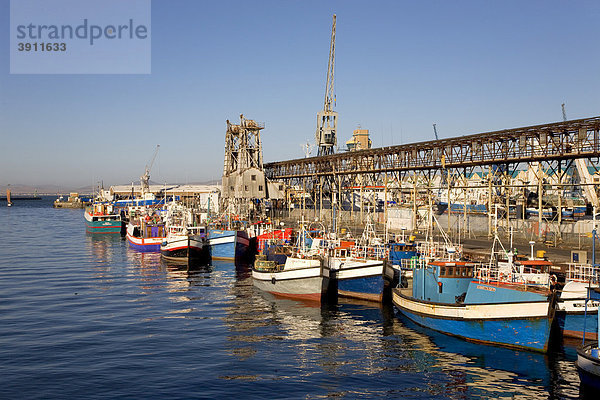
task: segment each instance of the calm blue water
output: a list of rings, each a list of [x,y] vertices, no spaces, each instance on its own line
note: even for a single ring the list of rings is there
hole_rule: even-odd
[[[0,204],[0,398],[46,399],[55,398],[126,398],[130,399],[183,398],[441,398],[456,399],[479,398],[579,398],[579,381],[574,364],[576,356],[574,345],[561,345],[549,356],[473,344],[425,330],[395,316],[391,309],[352,304],[315,308],[292,301],[273,299],[254,288],[247,269],[223,262],[201,271],[189,272],[162,263],[159,255],[135,253],[120,237],[94,236],[85,233],[82,210],[52,209],[50,200],[16,202],[12,209]]]

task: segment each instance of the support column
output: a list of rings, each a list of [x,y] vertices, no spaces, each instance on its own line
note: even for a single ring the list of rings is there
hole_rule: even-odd
[[[387,170],[385,174],[384,187],[384,220],[386,232],[387,232],[388,211],[388,181]]]
[[[466,170],[467,169],[463,170],[463,188],[464,186],[463,193],[463,234],[465,238],[467,234],[467,197],[468,192],[467,185],[468,180],[467,179],[467,174]]]
[[[362,225],[364,222],[364,212],[363,208],[364,203],[363,198],[363,180],[361,175],[360,180],[360,221]]]
[[[417,190],[417,179],[416,174],[417,173],[413,174],[413,194],[412,198],[413,204],[413,232],[417,231],[417,204],[416,200]]]
[[[448,204],[447,213],[447,233],[451,238],[451,205],[450,184],[450,174],[447,174],[447,200]]]
[[[508,171],[508,167],[507,165],[507,170],[505,173],[505,196],[506,218],[506,236],[508,240],[510,237],[510,214],[509,210],[510,206],[510,183]]]
[[[556,239],[562,239],[561,231],[562,217],[562,202],[563,188],[562,184],[563,176],[563,172],[561,168],[561,162],[559,159],[558,164],[559,180],[557,189],[558,193],[558,208],[557,213],[558,213],[557,217],[558,223],[558,230],[557,234],[558,238]],[[574,207],[573,210],[574,212]]]
[[[322,216],[323,202],[323,176],[320,176],[320,182],[319,201],[319,221],[320,221]]]
[[[541,166],[542,165],[538,166],[538,239],[542,239],[542,228],[543,208],[543,200],[542,202],[543,196],[543,188],[542,175]]]
[[[492,238],[492,183],[492,169],[491,164],[488,168],[488,203],[487,207],[488,211],[488,238]]]

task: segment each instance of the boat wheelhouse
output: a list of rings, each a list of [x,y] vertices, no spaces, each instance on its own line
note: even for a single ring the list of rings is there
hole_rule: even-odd
[[[84,216],[87,232],[97,234],[120,234],[122,230],[122,221],[120,213],[118,213],[112,203],[106,202],[97,202],[86,208],[84,212]]]

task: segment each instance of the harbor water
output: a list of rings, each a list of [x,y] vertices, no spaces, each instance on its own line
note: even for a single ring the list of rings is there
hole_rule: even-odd
[[[417,398],[462,399],[481,398],[580,399],[579,379],[575,365],[577,342],[555,344],[548,355],[469,343],[416,326],[394,313],[392,306],[346,303],[319,307],[269,296],[253,287],[249,268],[215,260],[212,265],[195,271],[162,262],[159,254],[138,254],[118,235],[86,235],[82,209],[52,209],[53,197],[37,201],[16,201],[13,207],[0,206],[0,366],[0,398],[46,399],[63,398],[189,399],[194,398]]]

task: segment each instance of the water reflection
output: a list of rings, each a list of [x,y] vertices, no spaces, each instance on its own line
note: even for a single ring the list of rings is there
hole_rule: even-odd
[[[338,382],[350,376],[358,378],[362,376],[385,377],[386,395],[413,395],[424,392],[427,396],[440,396],[459,399],[472,397],[529,399],[554,398],[579,398],[579,381],[572,357],[559,351],[550,356],[534,353],[472,343],[427,330],[396,316],[391,305],[382,307],[352,302],[318,306],[287,299],[280,299],[254,288],[249,277],[234,283],[235,300],[227,310],[228,339],[230,354],[239,360],[257,362],[257,358],[277,356],[275,349],[286,348],[293,352],[290,361],[298,374],[305,377],[324,373],[332,379],[322,386],[330,395],[357,395],[356,386],[350,391]],[[398,379],[415,379],[413,384],[404,382],[396,387],[391,383]],[[381,388],[364,389],[367,394],[380,394]],[[252,375],[251,379],[272,379],[266,374]]]
[[[120,264],[115,263],[115,258],[120,254],[121,240],[120,236],[112,235],[95,235],[86,233],[85,238],[86,248],[88,255],[87,259],[91,260],[91,267],[94,276],[98,281],[97,287],[102,290],[108,290],[114,282],[114,268]]]
[[[94,272],[106,282],[121,276],[134,290],[134,301],[144,301],[154,306],[151,318],[176,318],[192,323],[197,319],[213,318],[210,333],[221,328],[224,334],[216,352],[223,351],[225,363],[230,363],[219,376],[224,380],[257,381],[259,386],[274,381],[279,385],[285,383],[311,382],[321,395],[347,397],[441,397],[459,399],[475,397],[490,398],[554,398],[567,399],[579,397],[579,381],[574,362],[576,344],[566,344],[555,349],[547,356],[539,354],[471,343],[425,329],[395,314],[393,307],[341,300],[337,305],[319,305],[275,297],[253,287],[249,266],[217,261],[205,266],[191,266],[164,262],[157,253],[140,253],[127,247],[120,238],[106,237],[87,237],[87,245],[94,262]],[[163,302],[162,307],[155,306],[157,302]],[[189,325],[193,331],[198,325]]]
[[[578,398],[579,390],[579,381],[573,360],[566,360],[558,348],[550,356],[529,352],[512,350],[500,347],[475,344],[441,334],[418,326],[406,318],[391,320],[392,329],[402,342],[409,341],[410,347],[418,351],[411,356],[419,360],[421,369],[433,368],[440,369],[452,377],[452,381],[446,384],[445,392],[465,391],[487,397],[536,398]]]
[[[115,254],[115,246],[121,245],[121,240],[120,236],[112,235],[94,235],[88,233],[86,236],[86,245],[93,259],[97,264],[101,264],[109,266],[111,265]]]

